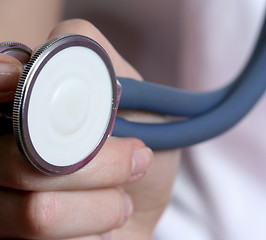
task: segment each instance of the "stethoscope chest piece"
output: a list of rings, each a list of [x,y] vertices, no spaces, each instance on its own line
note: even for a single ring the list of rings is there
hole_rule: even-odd
[[[16,92],[13,110],[13,123],[14,131],[19,148],[26,159],[38,169],[46,174],[57,175],[72,173],[87,164],[98,152],[111,132],[116,114],[119,97],[120,87],[117,82],[111,61],[102,47],[89,38],[78,35],[64,35],[47,43],[34,53],[27,65],[20,79]]]

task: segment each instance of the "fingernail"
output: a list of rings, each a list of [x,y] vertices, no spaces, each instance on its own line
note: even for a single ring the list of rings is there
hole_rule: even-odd
[[[22,65],[11,63],[4,62],[0,62],[0,92],[5,92],[14,91],[16,88],[18,81],[23,70],[23,69]]]
[[[101,235],[102,240],[111,240],[111,232],[107,232]]]
[[[131,199],[128,194],[124,194],[124,198],[125,212],[125,217],[128,217],[132,214],[133,210],[133,204]]]
[[[124,216],[118,226],[119,227],[123,226],[127,219],[132,215],[133,211],[133,204],[131,199],[128,194],[124,193],[123,192],[124,208]]]
[[[132,160],[132,176],[138,175],[145,172],[150,165],[151,165],[152,159],[152,150],[146,147],[144,148],[134,150]]]

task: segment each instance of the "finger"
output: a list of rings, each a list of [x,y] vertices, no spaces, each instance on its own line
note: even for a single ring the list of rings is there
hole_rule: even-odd
[[[88,236],[75,238],[61,239],[59,240],[111,240],[111,232],[108,232],[100,235]],[[49,239],[52,240],[54,239]]]
[[[59,240],[105,240],[99,235],[95,235],[93,236],[88,236],[76,238],[61,239]]]
[[[16,89],[20,76],[23,70],[23,67],[21,63],[13,57],[3,54],[0,53],[0,102],[4,102],[11,101],[14,99],[14,93]]]
[[[67,20],[62,22],[56,26],[50,34],[48,38],[53,38],[59,35],[71,33],[79,34],[87,36],[91,38],[97,42],[106,50],[112,61],[115,69],[116,75],[122,77],[131,77],[140,81],[142,78],[138,72],[126,61],[121,56],[114,48],[108,40],[104,36],[94,25],[87,21],[79,19],[74,19],[72,20]]]
[[[95,236],[91,236],[77,237],[73,238],[61,239],[60,240],[106,240],[104,239],[99,235],[93,235]],[[51,240],[58,240],[60,239],[48,239]],[[42,238],[41,240],[43,240]]]
[[[109,138],[103,147],[93,160],[82,169],[72,174],[58,177],[53,177],[42,174],[29,165],[23,158],[17,148],[14,137],[11,135],[8,135],[0,137],[0,185],[3,186],[21,190],[40,191],[69,190],[81,190],[85,189],[111,187],[133,180],[138,180],[150,165],[153,159],[153,155],[150,149],[146,148],[144,144],[140,140],[128,138],[121,139],[119,138]]]
[[[4,190],[0,190],[0,238],[45,239],[61,239],[74,238],[93,235],[99,235],[112,229],[122,226],[132,213],[133,207],[131,198],[120,190],[115,188],[111,189],[107,189],[88,191],[60,192],[43,192],[35,193]]]
[[[51,240],[111,240],[111,238],[107,234],[105,238],[105,235],[92,235],[94,236],[90,235],[92,236],[75,237],[75,238],[59,239],[48,239]],[[19,239],[8,238],[8,240],[17,240]],[[38,239],[41,240],[45,240],[43,239]]]

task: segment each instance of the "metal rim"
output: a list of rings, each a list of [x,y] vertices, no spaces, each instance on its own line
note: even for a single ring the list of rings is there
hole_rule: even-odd
[[[0,43],[0,53],[2,53],[16,58],[17,59],[24,65],[29,61],[32,54],[32,50],[27,46],[21,43],[13,41],[8,41]]]
[[[104,49],[95,41],[87,37],[79,35],[74,35],[63,35],[43,45],[33,56],[27,65],[19,81],[15,97],[13,112],[13,123],[14,131],[18,146],[21,152],[28,162],[29,162],[39,170],[44,173],[51,175],[62,175],[74,172],[81,168],[93,159],[99,151],[110,133],[111,133],[117,109],[117,86],[115,74],[110,58]],[[105,132],[97,146],[88,157],[73,165],[61,167],[49,164],[38,154],[33,145],[29,133],[27,115],[31,93],[33,87],[37,77],[41,70],[49,60],[53,56],[60,51],[71,46],[83,46],[95,51],[103,60],[109,72],[112,83],[112,88],[113,94],[111,116]]]

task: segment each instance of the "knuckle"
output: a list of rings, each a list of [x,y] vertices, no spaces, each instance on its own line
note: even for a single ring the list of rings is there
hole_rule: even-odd
[[[116,52],[109,42],[105,37],[99,30],[97,27],[96,27],[90,22],[86,20],[82,19],[69,19],[71,20],[66,20],[58,24],[52,31],[49,36],[49,38],[52,38],[57,36],[60,35],[69,33],[70,34],[74,33],[86,36],[94,40],[100,44],[108,53],[110,56],[112,60],[114,56],[117,56],[117,54],[113,54]]]
[[[120,227],[124,221],[125,217],[125,210],[123,196],[121,191],[117,189],[115,190],[114,190],[112,198],[112,212],[111,216],[112,216],[108,225],[112,226],[113,227]]]
[[[55,193],[28,193],[24,201],[23,211],[24,211],[22,215],[24,226],[25,231],[31,236],[36,236],[41,237],[46,236],[49,232],[53,232],[53,226],[55,226],[55,210],[56,208]]]
[[[87,20],[77,18],[75,19],[71,19],[63,21],[57,26],[59,27],[66,26],[70,29],[75,29],[77,31],[85,29],[88,30],[92,31],[96,30],[96,28],[92,23]]]
[[[111,146],[115,151],[114,153],[113,151],[113,157],[110,162],[110,165],[113,169],[113,176],[115,176],[115,181],[121,183],[123,183],[127,181],[132,175],[132,167],[133,169],[132,163],[133,153],[134,149],[137,149],[146,145],[140,140],[136,139],[125,139],[127,140],[122,142],[120,140],[119,144],[117,144],[118,148],[116,150],[115,147]],[[123,144],[123,147],[121,148],[120,144]]]
[[[121,154],[121,155],[112,161],[111,162],[113,170],[112,173],[114,184],[117,183],[123,183],[128,180],[128,179],[131,175],[132,170],[131,156],[126,156],[123,154]]]
[[[108,181],[108,186],[114,186],[120,184],[126,183],[130,179],[132,175],[132,162],[133,150],[140,147],[145,146],[143,142],[139,140],[130,138],[121,139],[117,138],[113,138],[108,140],[107,144],[104,147],[100,153],[96,158],[101,159],[101,161],[94,161],[95,165],[94,171],[97,177],[96,178],[101,181]],[[98,171],[99,162],[102,162],[103,160],[105,164],[101,164],[101,171]]]
[[[111,148],[106,150],[109,152],[111,157],[108,157],[108,165],[106,165],[106,172],[103,174],[107,174],[110,175],[109,180],[110,178],[112,184],[119,183],[123,183],[128,180],[128,179],[131,175],[132,167],[132,145],[120,141],[118,145],[115,140],[114,142],[108,146]],[[119,145],[122,144],[124,145]]]
[[[74,33],[78,34],[85,35],[92,38],[96,40],[102,39],[102,35],[98,29],[90,22],[86,20],[82,19],[71,19],[60,22],[55,28],[54,28],[50,34],[50,37],[53,37],[62,34],[70,33]]]

